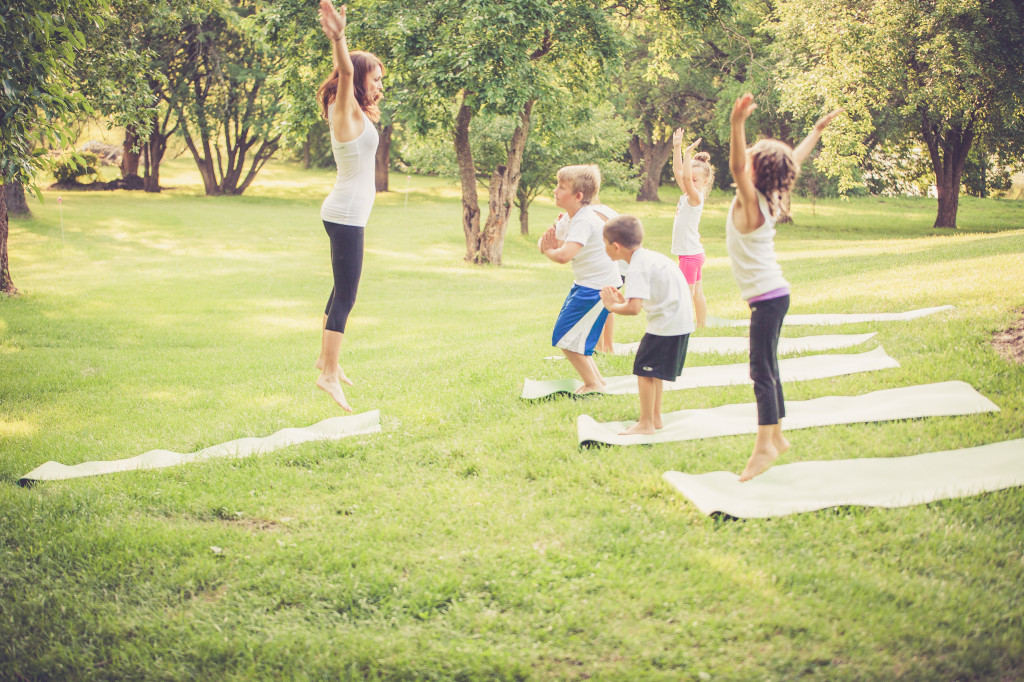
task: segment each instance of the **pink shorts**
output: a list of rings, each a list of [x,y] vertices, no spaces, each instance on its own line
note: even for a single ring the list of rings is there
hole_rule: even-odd
[[[702,265],[707,261],[704,253],[693,255],[679,255],[679,266],[688,284],[692,285],[701,280]]]

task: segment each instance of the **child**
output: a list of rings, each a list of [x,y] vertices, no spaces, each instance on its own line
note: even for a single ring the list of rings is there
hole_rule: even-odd
[[[745,122],[756,107],[749,93],[737,99],[731,114],[730,167],[736,187],[736,195],[727,215],[726,228],[726,244],[735,278],[751,310],[750,337],[750,376],[753,381],[758,414],[758,428],[753,451],[739,481],[748,481],[766,470],[791,446],[782,433],[781,420],[785,415],[784,403],[777,358],[777,347],[782,324],[790,302],[790,291],[776,258],[773,241],[780,200],[791,188],[801,165],[817,142],[823,131],[843,109],[837,109],[818,120],[808,135],[795,149],[778,140],[762,139],[747,150],[745,138]]]
[[[694,306],[697,328],[705,327],[707,313],[701,280],[702,267],[706,260],[698,228],[705,201],[713,187],[714,179],[714,170],[710,163],[710,155],[704,151],[690,157],[701,141],[701,137],[681,151],[684,135],[682,129],[677,129],[673,136],[673,171],[677,184],[683,193],[679,200],[673,227],[671,254],[679,256],[679,266],[688,284]]]
[[[610,259],[626,261],[629,265],[629,275],[624,295],[610,285],[601,290],[601,301],[610,312],[623,315],[637,315],[642,308],[646,312],[647,330],[641,341],[634,363],[633,372],[638,378],[640,401],[640,417],[637,423],[622,433],[626,435],[652,433],[661,428],[662,381],[675,381],[681,372],[685,359],[689,334],[695,330],[687,284],[681,272],[673,261],[662,254],[643,248],[643,230],[640,221],[633,216],[624,215],[608,220],[604,227],[605,249]]]
[[[555,204],[567,212],[559,222],[547,230],[537,244],[541,252],[556,263],[572,263],[574,283],[557,318],[551,344],[561,349],[583,380],[584,384],[577,394],[602,390],[606,385],[592,356],[608,315],[600,299],[601,289],[606,286],[619,287],[622,281],[616,266],[605,253],[602,234],[603,219],[590,203],[596,202],[601,180],[599,168],[595,165],[565,166],[557,172],[557,185],[554,192]]]

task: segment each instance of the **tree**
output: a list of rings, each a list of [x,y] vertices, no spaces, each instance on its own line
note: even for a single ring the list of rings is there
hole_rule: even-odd
[[[390,90],[411,127],[420,132],[438,128],[452,136],[462,188],[463,222],[467,262],[500,264],[509,213],[517,193],[523,155],[529,134],[534,106],[556,86],[578,89],[596,82],[603,64],[617,53],[617,39],[609,22],[610,12],[583,0],[513,0],[505,3],[480,0],[434,0],[414,3],[396,0],[374,4],[369,24],[374,27],[372,50],[383,57],[392,75],[406,85],[405,92]],[[490,170],[488,216],[483,228],[477,193],[477,172],[469,129],[475,117],[483,112],[509,116],[516,122],[507,141],[505,158]]]
[[[187,86],[175,105],[181,133],[196,162],[208,196],[242,194],[278,147],[281,132],[276,123],[282,107],[279,95],[272,86],[272,75],[282,68],[284,57],[268,45],[260,28],[254,6],[241,0],[234,2],[211,0],[210,11],[182,25],[182,43],[185,60],[192,67],[187,75]]]
[[[67,121],[76,113],[89,108],[84,98],[74,90],[71,76],[77,55],[86,46],[82,28],[99,20],[101,11],[106,5],[105,0],[32,0],[31,2],[7,3],[0,10],[0,40],[4,54],[0,67],[0,185],[21,183],[34,189],[41,196],[34,182],[35,172],[47,165],[45,150],[37,144],[66,144],[69,139]],[[0,291],[10,296],[17,293],[9,271],[8,244],[9,222],[6,191],[0,191]]]
[[[835,133],[824,145],[818,163],[844,175],[848,186],[852,181],[852,168],[866,153],[870,142],[914,136],[926,150],[934,173],[938,199],[936,228],[955,228],[963,171],[973,145],[981,140],[989,150],[1006,158],[1024,151],[1024,124],[1019,113],[1024,90],[1024,10],[1018,0],[879,0],[869,3],[858,0],[783,0],[777,5],[778,23],[775,28],[783,54],[784,95],[787,107],[810,118],[816,112],[836,105],[845,106],[849,115],[835,125]]]

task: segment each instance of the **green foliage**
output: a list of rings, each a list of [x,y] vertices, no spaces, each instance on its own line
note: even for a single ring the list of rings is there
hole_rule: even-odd
[[[166,162],[175,189],[158,196],[86,193],[64,198],[65,245],[55,195],[13,230],[20,247],[12,256],[27,295],[4,303],[0,331],[0,650],[4,679],[732,680],[997,680],[1017,678],[1023,666],[1024,487],[899,509],[844,507],[768,520],[707,519],[660,478],[665,471],[739,471],[750,452],[751,435],[639,447],[577,448],[574,421],[583,412],[603,421],[636,417],[636,395],[528,403],[518,400],[522,379],[570,376],[566,362],[550,362],[550,327],[573,277],[567,268],[545,261],[531,239],[508,238],[505,268],[471,268],[464,263],[458,190],[449,179],[413,177],[411,192],[380,195],[368,230],[362,283],[341,353],[355,410],[381,409],[382,433],[325,443],[309,443],[253,457],[19,487],[14,480],[47,459],[69,463],[130,457],[157,447],[182,452],[340,415],[313,385],[323,305],[330,291],[329,253],[318,210],[331,176],[271,163],[244,197],[206,197],[190,160]],[[794,430],[785,462],[905,456],[1021,437],[1024,368],[1000,358],[987,342],[1016,317],[1024,287],[1024,203],[964,198],[961,232],[936,234],[928,199],[871,197],[794,203],[796,224],[780,228],[776,241],[797,313],[896,311],[954,302],[956,310],[908,322],[852,325],[842,333],[870,332],[901,367],[860,376],[787,384],[787,399],[800,400],[952,379],[968,381],[1000,406],[1000,413]],[[729,270],[722,225],[731,196],[718,191],[708,200],[701,226],[708,255],[703,281],[712,314],[739,318],[746,310]],[[749,386],[666,392],[665,411],[753,402]],[[636,205],[652,249],[668,252],[676,190],[662,187],[666,203]],[[637,341],[644,321],[619,317],[617,341]],[[632,358],[598,356],[607,376],[629,374]],[[690,353],[686,366],[742,361]],[[631,197],[610,189],[603,198],[616,206]],[[786,336],[837,330],[788,330]]]
[[[76,183],[82,177],[98,178],[98,155],[86,152],[67,155],[63,157],[55,163],[52,172],[54,179],[59,183]]]
[[[35,188],[35,172],[47,164],[44,145],[66,146],[70,143],[67,126],[75,114],[91,109],[72,81],[72,68],[80,51],[85,48],[84,28],[100,20],[102,10],[108,3],[104,0],[33,0],[24,2],[6,3],[0,10],[0,43],[3,47],[3,57],[0,64],[0,183],[16,181]]]
[[[930,152],[935,173],[940,175],[962,163],[974,139],[982,140],[990,151],[1005,159],[1024,152],[1024,126],[1020,114],[1020,102],[1024,94],[1024,20],[1019,3],[1007,0],[993,2],[948,0],[920,4],[888,0],[866,4],[854,1],[824,3],[819,0],[785,0],[777,5],[778,22],[772,25],[779,49],[785,108],[807,121],[836,106],[844,106],[848,112],[831,126],[817,165],[841,176],[843,189],[854,185],[854,169],[876,143],[914,136]]]

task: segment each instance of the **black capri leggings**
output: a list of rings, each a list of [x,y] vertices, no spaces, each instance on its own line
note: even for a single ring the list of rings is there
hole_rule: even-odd
[[[754,383],[754,389],[759,425],[775,425],[785,416],[783,391],[779,373],[777,350],[782,324],[791,302],[788,294],[781,297],[750,303],[751,313],[750,336],[750,377]]]
[[[362,267],[364,240],[364,227],[344,225],[324,221],[325,228],[330,239],[332,268],[334,285],[325,309],[327,319],[325,329],[344,333],[348,317],[355,303]]]

